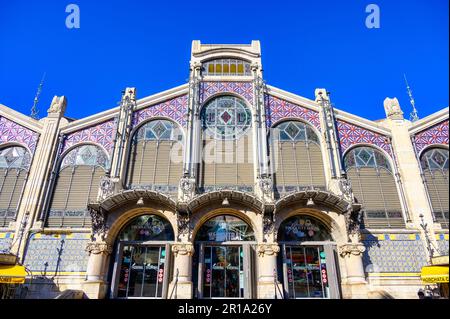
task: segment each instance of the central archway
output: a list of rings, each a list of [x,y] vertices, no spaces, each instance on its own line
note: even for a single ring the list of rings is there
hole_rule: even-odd
[[[205,221],[199,228],[195,235],[196,254],[193,261],[193,265],[194,273],[193,280],[196,285],[195,294],[197,298],[252,298],[252,285],[254,281],[253,275],[250,271],[254,256],[254,250],[251,246],[255,243],[255,236],[254,231],[248,223],[239,217],[229,214],[223,214],[214,216]]]

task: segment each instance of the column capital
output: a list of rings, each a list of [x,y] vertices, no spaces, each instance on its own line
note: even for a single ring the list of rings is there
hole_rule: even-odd
[[[280,250],[280,248],[277,243],[266,243],[262,244],[257,244],[257,248],[256,248],[258,255],[259,256],[263,257],[264,256],[277,256]]]
[[[358,256],[362,254],[366,250],[365,246],[361,243],[347,243],[342,245],[338,246],[338,252],[341,257],[352,256],[350,255]]]
[[[89,242],[87,245],[85,250],[90,254],[96,254],[94,255],[102,254],[109,255],[112,253],[113,249],[112,245],[109,244],[105,242]]]
[[[171,249],[175,256],[177,257],[178,255],[193,256],[195,250],[194,249],[194,245],[190,243],[177,243],[173,245],[172,245]]]

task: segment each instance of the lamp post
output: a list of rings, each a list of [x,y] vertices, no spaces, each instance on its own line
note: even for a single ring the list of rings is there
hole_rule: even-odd
[[[424,215],[422,214],[419,215],[421,221],[420,225],[424,232],[427,248],[429,255],[429,262],[431,265],[432,259],[434,256],[434,250],[428,234],[428,230],[427,228],[428,224],[424,222]]]

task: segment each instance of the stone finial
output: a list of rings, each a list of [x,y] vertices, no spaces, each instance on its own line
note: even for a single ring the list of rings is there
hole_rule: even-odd
[[[136,99],[136,88],[126,88],[125,92],[123,97],[125,97],[123,98],[129,97],[131,101],[135,101]]]
[[[327,100],[329,100],[328,93],[327,95],[327,90],[323,88],[319,88],[315,90],[315,101],[318,103],[322,101],[322,99]]]
[[[57,97],[59,96],[54,96],[51,104],[50,108],[47,110],[48,114],[64,114],[65,110],[66,110],[67,100],[65,96]]]
[[[398,99],[394,97],[395,98],[389,98],[387,97],[384,101],[384,107],[386,114],[387,118],[394,119],[403,119],[403,112],[400,107]]]

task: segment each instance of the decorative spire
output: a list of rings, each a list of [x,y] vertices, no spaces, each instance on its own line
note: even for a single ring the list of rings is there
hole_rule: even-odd
[[[38,115],[39,111],[37,107],[44,82],[46,74],[45,71],[39,85],[35,96],[33,105],[31,109],[31,116],[32,118],[37,120],[39,118]]]
[[[415,122],[415,121],[419,120],[418,112],[415,106],[415,101],[412,94],[412,91],[409,85],[405,74],[404,73],[405,84],[406,82],[407,91],[410,101],[411,106],[412,104],[412,111],[410,114],[410,118],[411,122]]]

